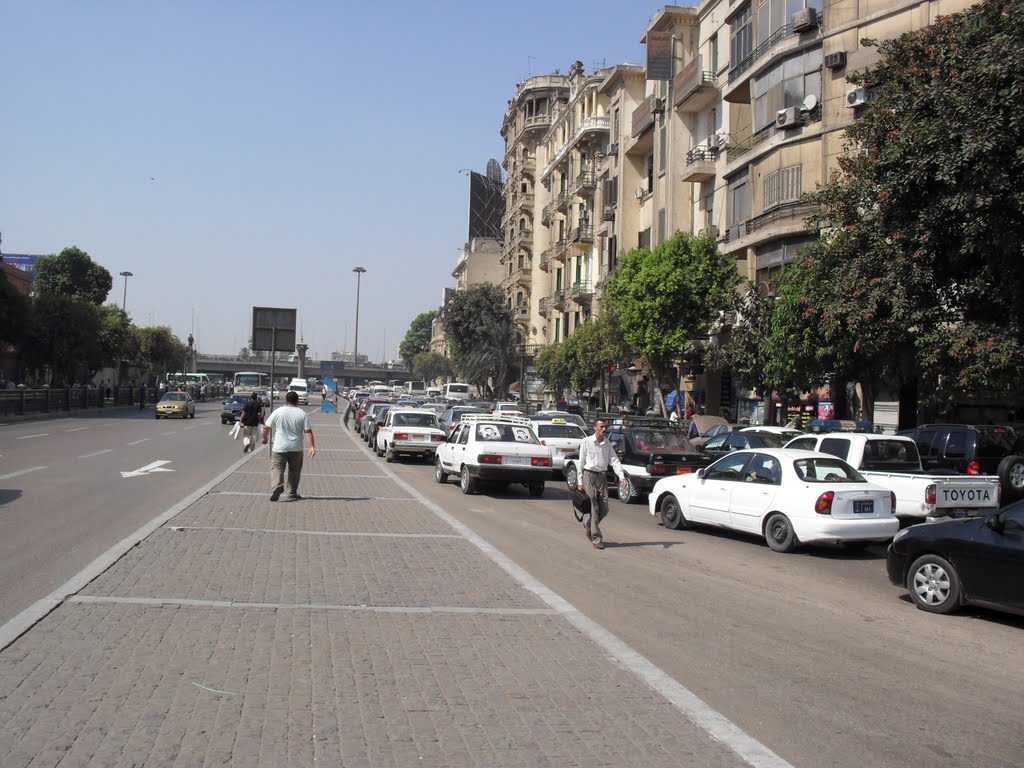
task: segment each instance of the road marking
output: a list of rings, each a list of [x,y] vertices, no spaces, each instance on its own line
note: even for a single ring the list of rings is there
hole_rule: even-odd
[[[322,477],[345,478],[365,478],[388,479],[386,475],[376,474],[342,474],[320,473],[309,473],[303,472],[300,477]],[[262,472],[245,471],[236,473],[242,475],[265,475],[266,471]]]
[[[22,436],[15,439],[19,439],[17,440],[31,439],[44,436],[48,436],[49,433],[41,433],[37,434]]]
[[[157,472],[172,472],[176,470],[164,468],[164,465],[171,463],[171,460],[158,460],[136,470],[130,471],[121,471],[122,478],[136,477],[146,475]]]
[[[276,529],[233,527],[177,525],[167,525],[167,529],[173,531],[219,531],[290,534],[318,536],[355,537],[406,538],[448,539],[462,539],[463,537],[457,534],[396,533],[376,532],[338,532],[296,529]]]
[[[85,430],[89,428],[87,427],[82,426],[84,427],[79,427],[71,429],[66,430],[67,433],[75,432]]]
[[[80,454],[77,458],[81,459],[88,458],[112,452],[113,449],[106,449],[98,451],[81,455]]]
[[[46,466],[37,466],[5,474],[0,476],[0,481],[10,479],[28,474],[39,470],[46,469]]]
[[[161,433],[161,436],[167,436],[172,435],[176,433],[176,431],[172,430],[172,431]]]
[[[410,501],[417,500],[412,497],[396,497],[362,496],[321,495],[317,496],[311,495],[304,495],[302,500],[330,500],[353,501]],[[212,491],[211,495],[262,496],[269,496],[266,492],[223,491]]]
[[[128,446],[132,446],[140,444],[149,440],[151,438],[145,438],[138,440],[125,444]]]
[[[194,425],[190,426],[183,427],[183,431],[190,431],[188,430],[194,429],[198,426],[203,426],[201,425]]]

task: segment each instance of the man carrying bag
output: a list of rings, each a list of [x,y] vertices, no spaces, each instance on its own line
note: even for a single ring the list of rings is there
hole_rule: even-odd
[[[257,428],[263,423],[264,411],[257,392],[253,392],[250,399],[243,408],[240,418],[240,423],[243,429],[243,454],[255,449],[255,445],[257,437]]]

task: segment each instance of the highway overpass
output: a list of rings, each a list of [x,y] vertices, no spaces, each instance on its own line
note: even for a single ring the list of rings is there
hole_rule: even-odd
[[[329,376],[333,371],[333,376],[343,387],[361,384],[374,380],[388,381],[394,379],[403,382],[414,379],[410,372],[403,368],[390,368],[385,365],[365,364],[358,365],[337,361],[324,361],[306,360],[306,375],[314,377]],[[196,359],[196,371],[213,375],[225,375],[229,380],[234,373],[242,371],[253,371],[271,374],[271,362],[226,355],[197,354]],[[281,381],[297,377],[298,373],[298,366],[296,362],[274,361],[274,377]]]

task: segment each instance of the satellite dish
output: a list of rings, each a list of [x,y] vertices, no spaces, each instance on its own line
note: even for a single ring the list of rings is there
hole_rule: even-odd
[[[807,112],[813,112],[818,104],[818,98],[813,94],[808,94],[803,102],[802,111]]]

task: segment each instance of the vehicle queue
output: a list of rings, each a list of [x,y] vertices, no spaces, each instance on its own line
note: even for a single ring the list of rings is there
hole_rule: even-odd
[[[1015,494],[1001,494],[996,478],[981,478],[971,486],[994,493],[995,502],[935,503],[936,488],[963,486],[967,478],[933,473],[926,484],[914,440],[906,436],[858,443],[871,457],[897,453],[902,464],[885,473],[858,460],[863,472],[836,452],[832,441],[810,440],[802,430],[756,427],[721,430],[699,449],[686,436],[689,425],[658,418],[596,414],[608,423],[608,434],[625,474],[622,483],[609,472],[609,488],[623,505],[644,501],[651,516],[668,530],[720,527],[749,534],[780,554],[820,545],[855,548],[888,543],[886,571],[892,583],[904,587],[917,607],[932,613],[949,613],[969,603],[1024,614],[1024,502]],[[552,410],[523,416],[517,404],[419,397],[353,389],[342,393],[354,406],[355,430],[376,455],[391,463],[405,458],[433,466],[435,481],[443,485],[452,477],[465,495],[522,484],[532,498],[543,496],[547,482],[561,475],[571,492],[578,485],[578,444],[591,431],[580,415]],[[915,500],[917,517],[908,519],[897,513],[907,508],[899,472],[913,473],[914,494],[924,482],[923,498]]]

